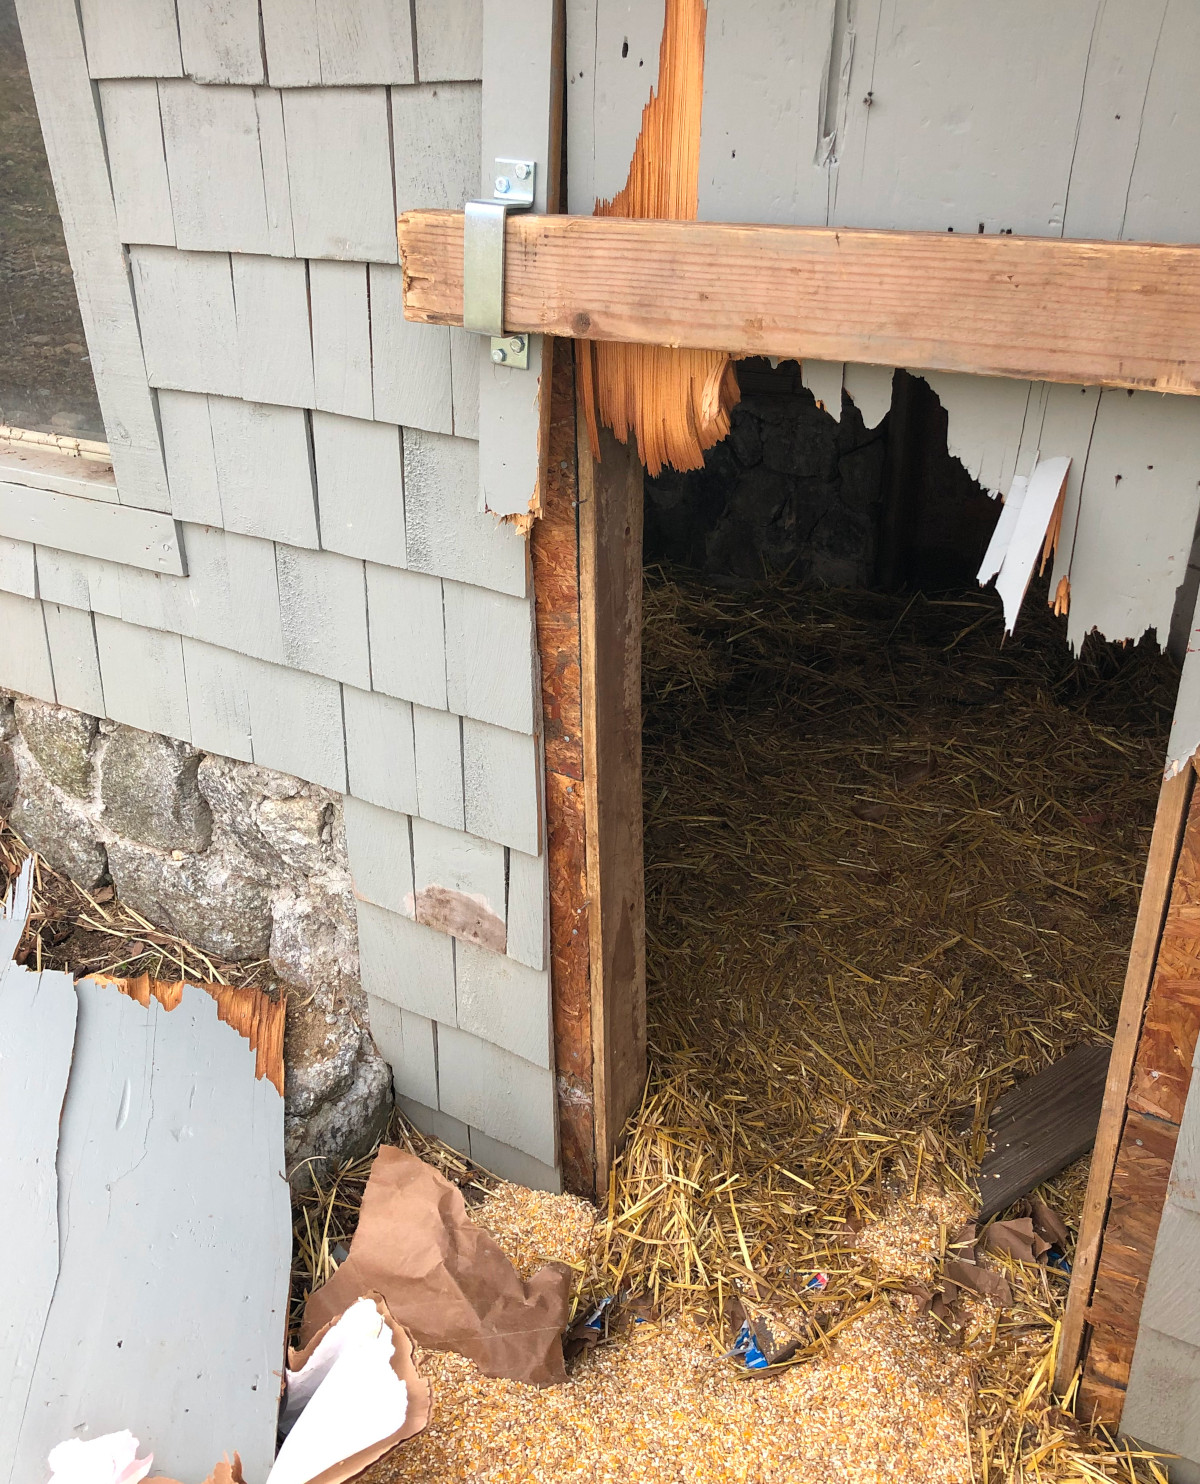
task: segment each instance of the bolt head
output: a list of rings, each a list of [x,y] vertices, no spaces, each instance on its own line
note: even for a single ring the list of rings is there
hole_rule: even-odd
[[[514,336],[509,341],[509,348],[515,353],[520,353],[525,347],[524,337],[518,336]]]
[[[501,364],[505,362],[507,358],[505,350],[498,346],[492,349],[491,358],[494,363]]]
[[[523,180],[527,179],[531,173],[529,163],[521,161],[517,163],[515,167],[515,173],[518,179]]]
[[[498,176],[495,182],[495,190],[497,194],[506,194],[510,192],[511,188],[511,182],[507,176]]]

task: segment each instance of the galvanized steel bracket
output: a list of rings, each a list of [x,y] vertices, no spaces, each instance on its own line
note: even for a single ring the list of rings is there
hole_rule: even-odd
[[[491,361],[518,369],[528,369],[528,336],[524,334],[505,334],[503,308],[506,218],[509,212],[530,210],[534,203],[536,162],[499,158],[495,160],[495,187],[492,199],[466,201],[464,211],[463,323],[466,330],[491,336]]]

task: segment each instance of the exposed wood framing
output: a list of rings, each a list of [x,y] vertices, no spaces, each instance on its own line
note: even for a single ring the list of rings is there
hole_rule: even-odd
[[[595,346],[595,394],[601,420],[624,443],[635,433],[641,460],[651,474],[658,474],[665,463],[682,470],[702,468],[704,451],[728,435],[730,410],[739,396],[728,355],[706,349],[673,349],[658,345],[599,341]],[[657,86],[646,105],[626,184],[611,200],[597,203],[597,217],[695,219],[697,212],[706,19],[705,0],[666,0]]]
[[[644,886],[641,783],[641,619],[643,471],[634,451],[619,444],[607,430],[600,430],[600,462],[593,460],[582,417],[579,456],[581,658],[593,1055],[593,1088],[598,1187],[604,1190],[623,1125],[642,1095],[646,1062]]]
[[[1111,1201],[1114,1215],[1143,1222],[1150,1215],[1156,1227],[1170,1161],[1168,1156],[1156,1205],[1149,1187],[1141,1194],[1150,1201],[1140,1209],[1129,1202],[1127,1188],[1138,1163],[1157,1169],[1152,1152],[1156,1139],[1147,1144],[1145,1133],[1131,1130],[1128,1114],[1131,1085],[1148,998],[1170,927],[1168,909],[1175,883],[1184,879],[1176,870],[1193,790],[1193,773],[1189,769],[1162,784],[1107,1079],[1103,1109],[1095,1143],[1058,1356],[1055,1383],[1059,1391],[1068,1388],[1079,1361],[1085,1323],[1094,1322],[1091,1308],[1103,1241],[1111,1253],[1122,1241],[1116,1222],[1106,1234]],[[1103,1357],[1110,1342],[1093,1334],[1088,1356],[1087,1401],[1104,1416],[1119,1417],[1121,1393],[1104,1375],[1112,1371]],[[1128,1142],[1132,1158],[1122,1159],[1123,1170],[1117,1172],[1119,1154]],[[1152,1230],[1144,1255],[1147,1270],[1153,1245]],[[1157,1188],[1157,1174],[1149,1183]]]
[[[516,331],[762,355],[908,367],[1200,395],[1200,247],[1035,238],[572,217],[514,216],[507,226],[505,322]],[[399,218],[407,319],[434,323],[461,324],[462,215],[454,212],[412,211]]]

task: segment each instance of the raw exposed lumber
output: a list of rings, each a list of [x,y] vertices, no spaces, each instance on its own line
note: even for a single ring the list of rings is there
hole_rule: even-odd
[[[667,463],[683,471],[702,467],[704,452],[729,433],[729,412],[739,397],[728,356],[706,349],[672,349],[659,345],[600,342],[595,345],[595,392],[601,418],[623,444],[635,433],[641,461],[653,476]],[[694,220],[697,213],[706,16],[704,0],[667,0],[660,52],[658,83],[643,111],[642,124],[625,185],[612,200],[597,203],[596,217],[664,218]]]
[[[1200,247],[1014,237],[596,218],[515,216],[507,224],[505,322],[514,330],[583,338],[721,350],[730,354],[809,358],[1200,394]],[[462,213],[415,211],[400,217],[399,233],[406,274],[406,318],[434,323],[461,324]]]
[[[1189,769],[1162,784],[1112,1050],[1102,1110],[1096,1136],[1056,1366],[1055,1387],[1064,1393],[1078,1363],[1087,1308],[1090,1302],[1118,1150],[1125,1119],[1126,1102],[1147,997],[1153,975],[1192,790],[1193,772]]]
[[[1000,1099],[992,1113],[990,1127],[993,1147],[982,1162],[980,1173],[981,1219],[986,1221],[1084,1154],[1093,1144],[1101,1108],[1109,1053],[1107,1045],[1084,1043],[1031,1078],[1018,1084]]]

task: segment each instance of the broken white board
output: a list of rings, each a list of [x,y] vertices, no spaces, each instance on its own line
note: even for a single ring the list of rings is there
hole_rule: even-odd
[[[1012,632],[1031,577],[1045,546],[1047,535],[1064,490],[1071,462],[1070,457],[1061,456],[1037,461],[1022,492],[1015,478],[1006,507],[1017,496],[1017,508],[1010,525],[1011,532],[1002,550],[993,550],[999,544],[993,539],[978,576],[981,583],[986,582],[984,571],[997,564],[996,589],[1003,602],[1006,634]]]
[[[980,585],[986,585],[998,575],[1016,527],[1016,521],[1028,487],[1028,480],[1026,476],[1015,475],[1012,480],[1008,496],[1003,502],[1001,511],[977,576]]]
[[[1200,596],[1192,616],[1173,717],[1164,776],[1169,779],[1185,768],[1200,747]]]
[[[811,392],[818,406],[840,423],[844,370],[843,363],[804,359],[801,364],[801,376],[804,387]]]
[[[29,1386],[57,1280],[59,1251],[57,1159],[60,1123],[72,1059],[76,1025],[76,996],[71,974],[29,971],[11,960],[28,916],[32,857],[28,859],[0,914],[0,1141],[6,1199],[13,1218],[6,1239],[6,1265],[11,1276],[0,1311],[0,1459],[5,1456],[4,1440],[15,1438],[25,1410]]]
[[[0,1481],[23,1484],[45,1478],[50,1449],[70,1437],[90,1438],[130,1428],[154,1456],[156,1471],[184,1480],[203,1479],[221,1454],[237,1448],[251,1480],[265,1478],[273,1461],[286,1320],[290,1251],[289,1189],[284,1174],[282,1095],[268,1078],[256,1078],[256,1053],[247,1039],[219,1018],[213,997],[188,984],[171,1012],[152,997],[145,1007],[109,983],[80,981],[77,1033],[59,1140],[59,1269],[18,1438],[0,1440]]]

